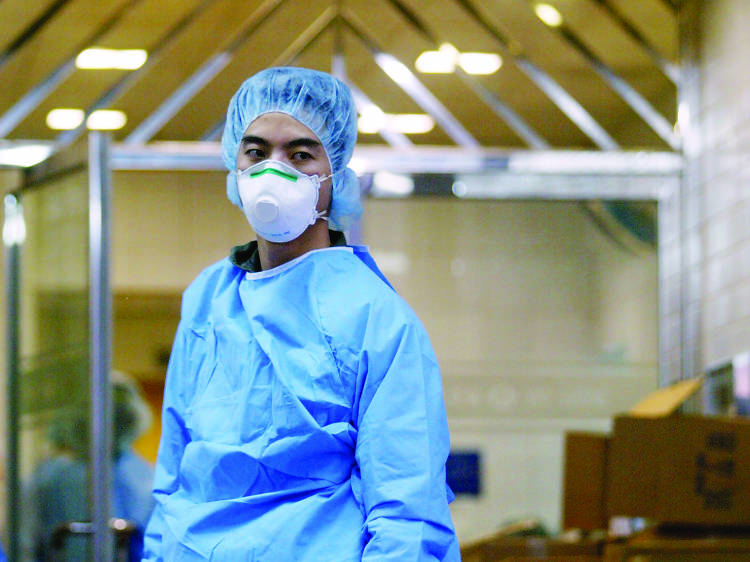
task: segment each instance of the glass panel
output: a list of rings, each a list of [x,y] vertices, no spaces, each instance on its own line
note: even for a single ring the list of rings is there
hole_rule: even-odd
[[[85,169],[55,177],[24,191],[22,201],[26,226],[26,240],[22,248],[20,273],[19,364],[19,393],[20,423],[19,446],[19,475],[23,489],[23,507],[19,520],[23,560],[52,559],[51,549],[55,529],[65,521],[89,521],[88,475],[89,403],[88,228],[88,176]],[[80,537],[66,538],[56,560],[86,560],[87,538]]]
[[[467,542],[492,533],[508,523],[533,520],[550,533],[561,531],[564,435],[571,430],[606,432],[614,415],[627,409],[658,386],[658,262],[656,234],[656,203],[627,201],[536,201],[458,200],[452,197],[426,196],[401,199],[367,199],[363,222],[363,238],[385,274],[425,324],[441,366],[453,453],[478,455],[481,470],[478,495],[463,494],[450,506],[460,540]]]

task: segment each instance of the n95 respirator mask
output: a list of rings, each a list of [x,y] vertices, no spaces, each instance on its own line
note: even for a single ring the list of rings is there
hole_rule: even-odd
[[[251,226],[260,237],[272,242],[287,242],[295,239],[320,218],[324,218],[324,212],[318,212],[316,208],[318,202],[320,183],[329,177],[309,176],[280,161],[272,160],[265,160],[237,173],[238,190],[243,210]]]

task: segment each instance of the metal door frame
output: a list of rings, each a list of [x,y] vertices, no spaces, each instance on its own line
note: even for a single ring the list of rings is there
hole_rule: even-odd
[[[110,380],[112,336],[111,293],[110,281],[111,173],[109,164],[110,140],[106,134],[94,132],[89,135],[88,147],[77,145],[26,171],[19,187],[5,196],[5,219],[3,234],[5,254],[7,351],[6,355],[8,420],[8,471],[7,484],[8,558],[12,562],[20,559],[20,523],[18,515],[22,508],[18,465],[20,417],[19,394],[19,318],[19,282],[24,229],[22,205],[23,193],[38,186],[43,180],[88,167],[89,218],[88,222],[89,326],[90,430],[90,479],[93,549],[97,561],[110,562],[112,557],[109,524],[110,512],[110,491],[112,423]]]

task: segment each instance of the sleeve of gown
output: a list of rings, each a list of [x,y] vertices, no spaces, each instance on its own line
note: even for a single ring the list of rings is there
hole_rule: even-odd
[[[188,363],[185,333],[180,325],[173,347],[167,372],[162,411],[162,432],[154,475],[153,494],[155,505],[144,534],[144,542],[143,561],[162,561],[162,537],[164,524],[163,500],[178,489],[178,472],[184,449],[187,443],[187,433],[183,420],[183,395],[184,389],[180,387],[185,378],[186,368]]]
[[[416,318],[409,318],[405,324],[402,315],[381,314],[367,328],[359,368],[359,376],[365,379],[356,409],[358,428],[356,454],[361,480],[361,493],[366,515],[366,526],[369,537],[361,561],[408,561],[459,560],[458,547],[448,507],[448,492],[445,476],[445,464],[449,449],[449,437],[439,368],[425,331]]]

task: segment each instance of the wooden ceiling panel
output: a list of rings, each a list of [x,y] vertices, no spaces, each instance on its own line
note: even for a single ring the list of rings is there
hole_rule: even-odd
[[[251,4],[238,13],[236,0],[217,0],[205,4],[201,1],[195,5],[203,8],[192,22],[162,50],[157,60],[153,61],[151,70],[137,82],[123,97],[121,104],[129,116],[129,123],[121,133],[124,137],[153,112],[203,64],[228,44],[255,12]],[[188,138],[196,139],[195,134]]]
[[[68,2],[52,20],[27,41],[0,71],[0,81],[4,86],[0,90],[0,112],[6,111],[30,89],[34,87],[68,59],[76,54],[78,46],[94,33],[118,7],[133,0],[79,0]]]
[[[17,40],[21,39],[23,34],[37,19],[41,17],[56,4],[58,4],[60,0],[40,0],[36,2],[30,2],[27,0],[6,0],[0,3],[0,52],[3,52],[14,44]]]
[[[669,4],[668,0],[607,0],[611,5],[635,28],[661,53],[676,64],[679,59],[679,42],[677,13]]]
[[[187,138],[197,138],[224,116],[230,98],[244,80],[256,72],[274,63],[306,28],[321,15],[331,3],[325,0],[311,0],[302,5],[285,2],[263,22],[235,53],[230,63],[201,91],[157,135],[157,140],[183,140]]]
[[[522,148],[529,144],[476,93],[480,87],[510,110],[554,148],[596,148],[595,142],[567,114],[563,103],[543,87],[523,63],[558,86],[577,103],[622,147],[664,149],[669,147],[606,80],[597,74],[571,38],[544,25],[534,14],[531,0],[488,2],[480,0],[262,0],[94,0],[3,0],[0,4],[0,78],[6,86],[0,91],[0,137],[54,139],[59,133],[47,129],[44,120],[49,109],[62,106],[87,108],[125,80],[125,85],[108,106],[126,111],[129,124],[113,136],[121,141],[154,112],[210,58],[229,48],[234,58],[184,105],[152,139],[157,140],[197,140],[222,119],[230,97],[245,78],[268,65],[287,62],[329,71],[337,48],[341,48],[350,80],[384,111],[391,113],[420,113],[425,111],[375,64],[373,50],[386,51],[404,64],[482,146]],[[641,43],[643,39],[674,63],[677,58],[677,16],[665,0],[546,0],[558,7],[565,18],[567,31],[646,100],[671,124],[676,116],[676,88]],[[130,75],[122,71],[74,71],[34,105],[23,119],[3,131],[3,120],[18,102],[87,44],[123,48],[146,48],[151,56],[145,68]],[[455,74],[426,76],[413,67],[418,54],[448,41],[461,51],[498,52],[504,64],[496,74],[463,80]],[[455,141],[438,126],[431,133],[409,137],[416,144],[455,145]],[[202,11],[167,41],[170,30],[200,6]],[[378,135],[361,135],[361,143],[384,142]],[[242,29],[253,29],[241,44],[233,43]],[[313,39],[308,30],[321,21],[327,22]],[[336,27],[337,13],[352,24]],[[97,33],[108,22],[113,23],[107,33]],[[31,24],[41,20],[37,30]]]

